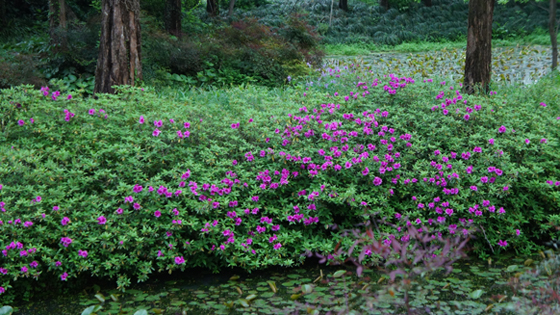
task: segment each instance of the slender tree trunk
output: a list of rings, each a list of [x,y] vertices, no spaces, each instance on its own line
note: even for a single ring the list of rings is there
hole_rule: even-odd
[[[384,10],[388,10],[389,8],[389,0],[380,0],[380,6],[384,8],[386,9]]]
[[[230,0],[228,12],[228,16],[231,17],[233,14],[233,12],[236,0]]]
[[[5,27],[7,24],[7,9],[6,0],[0,0],[0,27]]]
[[[209,16],[212,17],[216,17],[219,13],[219,11],[218,0],[207,0],[207,6],[206,10]]]
[[[115,93],[113,86],[118,85],[134,85],[136,79],[142,80],[141,55],[141,42],[139,16],[139,0],[102,0],[102,9],[101,34],[98,59],[96,68],[94,93]]]
[[[557,35],[556,20],[556,16],[557,0],[550,0],[549,23],[549,32],[551,40],[552,52],[552,70],[556,69],[558,65],[558,50]]]
[[[168,32],[173,35],[179,37],[181,36],[182,24],[181,26],[182,18],[181,5],[182,0],[167,0],[167,5],[166,12],[167,10],[166,27]]]
[[[423,0],[423,2],[424,6],[429,7],[433,6],[432,5],[432,0]]]
[[[67,38],[66,34],[67,28],[67,17],[65,0],[49,0],[49,32],[51,43],[56,45],[60,45],[60,50],[65,50],[67,46]]]
[[[491,76],[491,66],[492,54],[491,50],[492,28],[492,24],[494,5],[494,0],[469,0],[467,45],[464,80],[464,91],[469,94],[475,93],[475,86],[479,86],[485,93],[488,92]]]
[[[344,11],[348,11],[348,0],[339,0],[339,8],[343,10]]]

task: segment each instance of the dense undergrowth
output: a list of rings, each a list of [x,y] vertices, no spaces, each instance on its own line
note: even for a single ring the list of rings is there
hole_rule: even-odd
[[[30,286],[34,279],[67,280],[82,274],[115,279],[122,290],[133,281],[145,281],[151,273],[201,266],[215,270],[234,265],[249,270],[275,265],[286,266],[301,264],[304,252],[333,253],[336,245],[347,250],[353,243],[339,232],[375,216],[386,217],[397,226],[384,228],[383,232],[407,243],[406,225],[427,225],[429,235],[474,234],[473,254],[484,258],[501,253],[505,247],[525,256],[540,248],[542,243],[558,236],[560,197],[559,117],[560,113],[558,76],[551,76],[530,87],[500,88],[489,97],[463,95],[455,84],[372,73],[367,67],[357,64],[324,68],[320,78],[285,88],[269,89],[250,85],[221,89],[211,89],[121,88],[119,94],[82,99],[26,86],[1,90],[0,178],[1,226],[0,243],[4,249],[1,261],[3,300],[8,301]],[[365,257],[374,264],[379,258],[374,255]]]

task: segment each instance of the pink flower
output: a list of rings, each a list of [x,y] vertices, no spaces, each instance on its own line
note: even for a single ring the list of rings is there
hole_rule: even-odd
[[[185,258],[184,260],[183,256],[179,256],[181,257],[175,257],[175,263],[179,265],[185,263]]]
[[[62,281],[66,281],[68,276],[68,274],[69,273],[65,272],[60,276]]]
[[[516,229],[516,234],[518,237],[521,233],[522,232],[518,229]]]
[[[161,216],[161,212],[158,210],[157,209],[154,213],[154,215],[157,219],[158,218]]]
[[[498,245],[502,247],[506,247],[507,245],[507,241],[505,241],[499,240],[498,243]]]
[[[160,130],[156,128],[153,132],[152,136],[153,135],[155,137],[160,136],[158,135],[162,132]]]
[[[101,216],[97,218],[98,222],[98,224],[102,225],[106,224],[106,220],[107,221],[105,217],[103,216]]]
[[[542,102],[539,104],[544,107],[548,106],[547,105],[546,103]]]
[[[22,126],[25,124],[24,120],[19,120],[18,123],[21,127]]]

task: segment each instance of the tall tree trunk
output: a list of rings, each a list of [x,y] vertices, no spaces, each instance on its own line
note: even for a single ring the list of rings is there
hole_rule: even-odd
[[[60,50],[65,50],[67,46],[67,38],[66,34],[67,28],[67,22],[66,5],[65,0],[49,0],[49,32],[51,43],[60,45]]]
[[[348,0],[339,0],[339,8],[345,11],[348,11]]]
[[[228,17],[231,17],[233,14],[233,12],[236,0],[230,0],[228,12]]]
[[[494,0],[469,0],[468,26],[467,43],[464,82],[464,91],[469,94],[475,93],[475,86],[479,86],[484,92],[488,92],[491,76],[491,67],[492,53],[491,49],[492,29],[492,24],[494,5]]]
[[[139,16],[139,0],[102,0],[102,8],[101,35],[99,47],[99,52],[95,76],[95,82],[94,93],[115,93],[113,86],[118,85],[134,85],[136,79],[142,80],[141,55],[141,42]]]
[[[7,24],[7,9],[6,0],[0,0],[0,27],[5,27]]]
[[[380,6],[384,8],[386,9],[384,10],[388,10],[389,8],[389,0],[380,0]]]
[[[207,0],[207,6],[206,10],[209,16],[214,17],[216,17],[219,13],[219,9],[218,0]]]
[[[182,18],[181,5],[182,0],[167,0],[166,16],[166,28],[169,33],[178,37],[182,36],[181,35],[182,25],[181,26]]]
[[[558,65],[558,48],[557,37],[556,18],[556,14],[557,0],[550,0],[549,23],[549,32],[551,40],[552,52],[552,70],[556,69]]]
[[[433,6],[432,5],[432,0],[424,0],[422,1],[424,5],[424,6],[429,7]]]

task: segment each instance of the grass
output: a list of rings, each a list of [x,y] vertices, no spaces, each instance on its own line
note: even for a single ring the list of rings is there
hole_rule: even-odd
[[[408,42],[400,44],[394,46],[388,45],[364,44],[360,43],[348,44],[327,44],[323,46],[327,56],[340,55],[350,56],[367,55],[373,53],[389,52],[408,53],[432,51],[439,51],[445,49],[466,49],[466,40],[454,41],[431,42],[427,41],[417,42]],[[494,39],[492,42],[493,47],[506,47],[522,45],[541,45],[546,46],[550,45],[550,36],[542,30],[525,36],[505,39]]]

